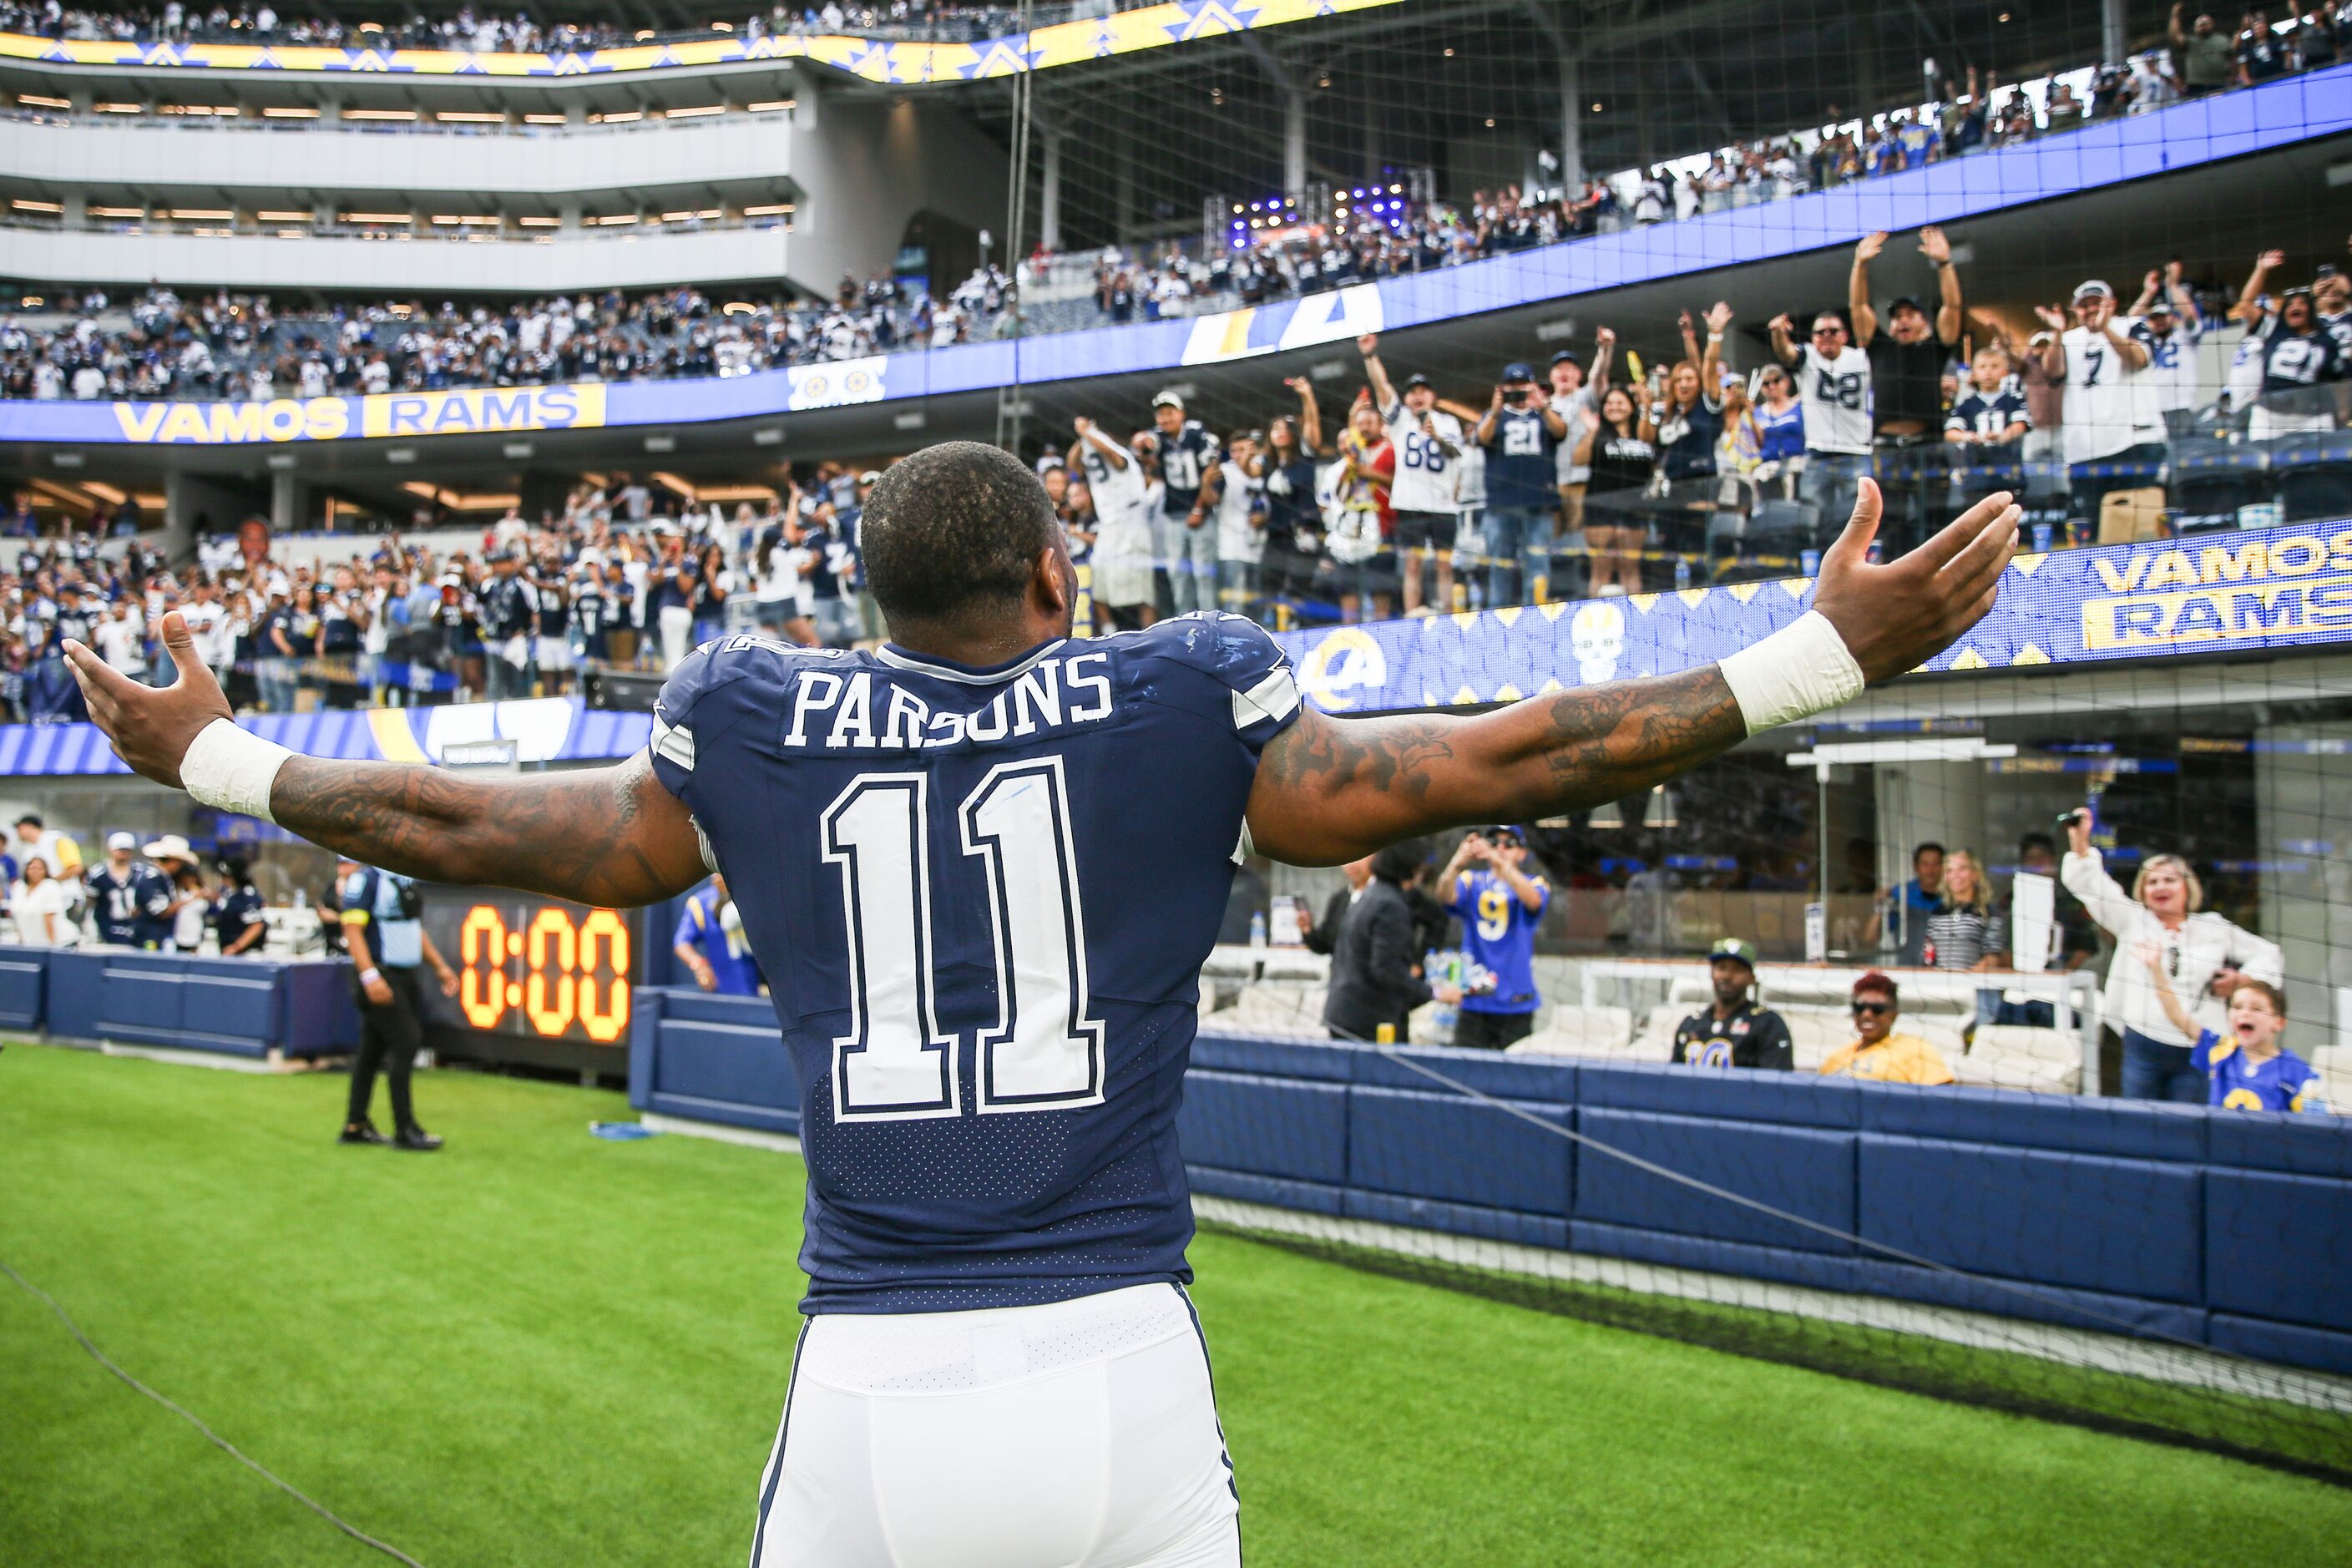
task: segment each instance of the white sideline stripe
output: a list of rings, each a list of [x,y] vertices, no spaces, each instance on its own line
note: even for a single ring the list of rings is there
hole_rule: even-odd
[[[276,1075],[289,1070],[279,1053],[274,1050],[266,1058],[251,1058],[222,1053],[101,1041],[98,1048],[105,1056],[146,1059],[168,1064],[259,1075]]]
[[[1914,1334],[1967,1347],[2018,1352],[2064,1363],[2339,1413],[2352,1413],[2352,1379],[2255,1363],[2229,1355],[1958,1309],[1837,1292],[1685,1268],[1427,1231],[1366,1220],[1338,1218],[1195,1194],[1195,1218],[1211,1224],[1343,1244],[1470,1268],[1795,1315],[1830,1322]]]
[[[801,1153],[800,1141],[795,1136],[647,1111],[639,1115],[641,1123],[655,1131],[698,1137],[793,1154]]]

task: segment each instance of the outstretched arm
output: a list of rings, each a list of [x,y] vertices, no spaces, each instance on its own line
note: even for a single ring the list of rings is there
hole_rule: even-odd
[[[658,784],[645,752],[615,766],[498,781],[463,779],[439,768],[291,757],[278,768],[268,797],[268,815],[278,825],[368,864],[427,880],[509,887],[612,908],[650,903],[688,889],[708,875],[688,808]],[[182,764],[199,734],[231,712],[211,672],[195,656],[185,620],[175,612],[164,617],[163,638],[180,673],[173,686],[158,689],[130,680],[77,642],[65,649],[94,719],[134,772],[175,788],[183,787]]]
[[[1723,665],[1707,665],[1681,674],[1618,682],[1520,702],[1475,717],[1426,714],[1358,720],[1336,719],[1310,710],[1265,749],[1250,800],[1247,819],[1255,847],[1276,859],[1303,866],[1343,862],[1403,838],[1461,824],[1537,819],[1634,795],[1735,746],[1750,733],[1751,721],[1780,721],[1746,711]],[[2020,513],[2006,492],[1987,498],[1917,551],[1882,566],[1865,557],[1881,510],[1875,484],[1864,482],[1853,521],[1826,558],[1813,604],[1866,682],[1890,680],[1942,650],[1988,612],[2014,547]]]

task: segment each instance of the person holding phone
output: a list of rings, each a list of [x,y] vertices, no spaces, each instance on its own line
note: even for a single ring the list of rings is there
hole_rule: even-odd
[[[2200,1029],[2221,1030],[2225,1025],[2223,1002],[2245,978],[2283,984],[2283,953],[2279,946],[2201,907],[2203,892],[2195,870],[2178,855],[2159,854],[2145,858],[2128,894],[2108,874],[2092,840],[2092,814],[2085,808],[2062,817],[2070,846],[2060,868],[2061,882],[2118,943],[2104,992],[2105,1015],[2122,1031],[2122,1093],[2126,1098],[2205,1103],[2207,1078],[2190,1058]],[[2147,965],[2128,955],[2146,944],[2154,946],[2168,985],[2180,996],[2190,999],[2195,1029],[2178,1025],[2168,1016]]]
[[[1505,365],[1488,407],[1471,436],[1486,455],[1486,544],[1490,564],[1486,605],[1490,608],[1539,602],[1547,596],[1558,495],[1558,447],[1569,434],[1566,421],[1538,391],[1532,368],[1523,362]]]

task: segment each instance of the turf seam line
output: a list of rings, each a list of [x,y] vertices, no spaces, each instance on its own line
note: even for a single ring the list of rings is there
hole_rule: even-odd
[[[55,1298],[23,1276],[4,1259],[0,1259],[0,1269],[16,1285],[46,1304],[92,1359],[131,1389],[158,1404],[190,1424],[208,1441],[359,1542],[411,1568],[423,1568],[423,1564],[402,1551],[362,1531],[247,1455],[213,1430],[205,1421],[167,1396],[142,1382],[107,1354],[85,1332]]]

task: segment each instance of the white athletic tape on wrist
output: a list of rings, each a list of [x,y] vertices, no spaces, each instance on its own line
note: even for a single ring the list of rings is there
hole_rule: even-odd
[[[278,770],[295,752],[242,730],[228,719],[215,719],[201,731],[182,759],[180,769],[184,789],[201,804],[275,823],[268,803]]]
[[[1809,611],[1793,624],[1719,662],[1719,669],[1737,700],[1750,734],[1808,717],[1851,700],[1864,689],[1864,675],[1833,626],[1817,611]]]

